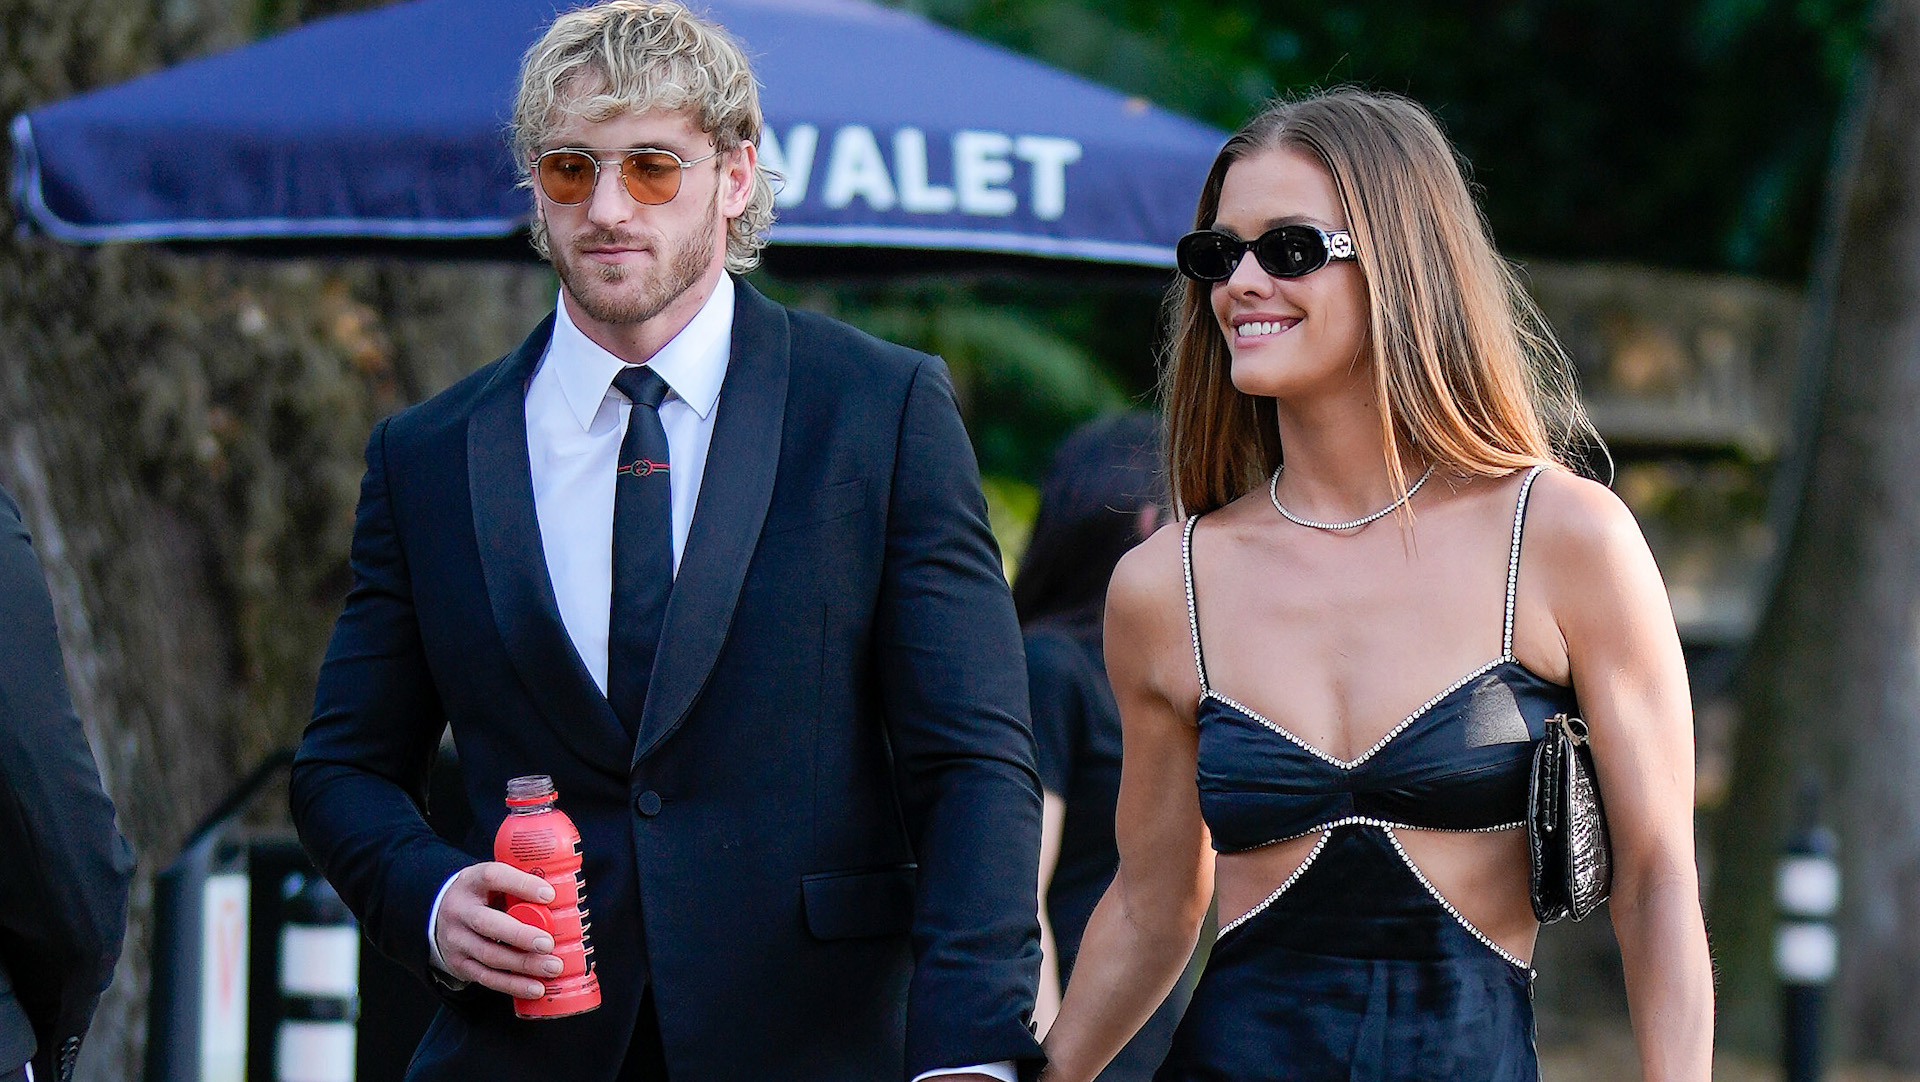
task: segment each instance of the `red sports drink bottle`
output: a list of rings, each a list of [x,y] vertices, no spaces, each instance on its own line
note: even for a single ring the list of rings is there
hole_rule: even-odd
[[[600,1006],[601,998],[588,935],[589,923],[585,900],[580,834],[573,821],[555,806],[557,795],[550,776],[536,775],[509,779],[505,801],[509,812],[495,836],[494,859],[547,880],[555,894],[547,906],[518,900],[505,908],[508,915],[551,935],[554,953],[564,964],[559,975],[545,980],[545,995],[537,999],[513,998],[516,1016],[527,1019],[558,1018],[588,1012]]]

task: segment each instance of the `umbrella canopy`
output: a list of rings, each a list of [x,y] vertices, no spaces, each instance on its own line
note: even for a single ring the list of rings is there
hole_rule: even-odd
[[[12,120],[14,203],[22,220],[65,241],[482,240],[508,237],[527,227],[531,204],[510,159],[505,131],[521,55],[565,4],[553,0],[412,0],[381,9],[322,20],[270,39],[22,114]],[[694,0],[745,43],[764,88],[763,163],[784,175],[772,244],[987,253],[1170,267],[1174,239],[1189,227],[1201,182],[1224,136],[1208,127],[908,14],[859,0]]]

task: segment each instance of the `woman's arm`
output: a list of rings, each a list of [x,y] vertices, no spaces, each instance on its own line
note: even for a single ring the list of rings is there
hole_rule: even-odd
[[[1109,676],[1122,719],[1124,760],[1115,822],[1120,868],[1089,920],[1061,1011],[1045,1042],[1049,1062],[1045,1082],[1081,1082],[1092,1078],[1113,1058],[1165,998],[1189,959],[1212,892],[1213,856],[1200,814],[1196,777],[1197,736],[1192,717],[1199,690],[1188,639],[1177,527],[1168,527],[1121,560],[1109,589],[1105,641]]]
[[[1541,545],[1546,598],[1566,645],[1572,681],[1590,731],[1601,797],[1608,824],[1614,867],[1610,909],[1623,960],[1630,1010],[1645,1080],[1651,1082],[1707,1082],[1711,1072],[1713,996],[1711,964],[1700,903],[1693,834],[1694,763],[1690,698],[1683,657],[1664,585],[1640,531],[1625,506],[1605,487],[1564,474],[1550,472],[1535,489],[1540,505],[1529,520]]]

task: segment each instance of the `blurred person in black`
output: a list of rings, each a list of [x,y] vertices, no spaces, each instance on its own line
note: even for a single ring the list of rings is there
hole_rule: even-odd
[[[0,1082],[69,1080],[81,1042],[122,947],[132,854],[115,825],[113,806],[102,788],[94,758],[69,697],[49,592],[16,503],[0,490],[0,870],[0,1042]]]
[[[1155,416],[1134,411],[1102,418],[1077,428],[1058,447],[1043,485],[1034,529],[1014,584],[1014,597],[1024,634],[1034,731],[1044,798],[1041,879],[1046,954],[1037,1023],[1044,1032],[1070,974],[1090,915],[1119,865],[1113,827],[1121,764],[1121,721],[1107,678],[1101,642],[1107,583],[1121,556],[1168,520],[1165,486],[1159,471],[1159,426]],[[1145,1082],[1164,1057],[1191,983],[1183,980],[1144,1028],[1100,1076],[1102,1082]]]

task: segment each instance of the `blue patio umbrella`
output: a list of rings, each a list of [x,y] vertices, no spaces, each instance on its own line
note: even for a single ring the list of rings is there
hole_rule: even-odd
[[[551,0],[411,0],[385,8],[322,20],[267,40],[15,116],[12,195],[21,220],[65,241],[469,241],[508,238],[527,226],[531,198],[517,182],[504,135],[520,56],[564,4]],[[756,62],[768,122],[761,160],[784,176],[772,244],[947,251],[1170,267],[1174,240],[1189,226],[1202,179],[1224,137],[1214,129],[911,15],[861,0],[694,0],[741,39]]]

